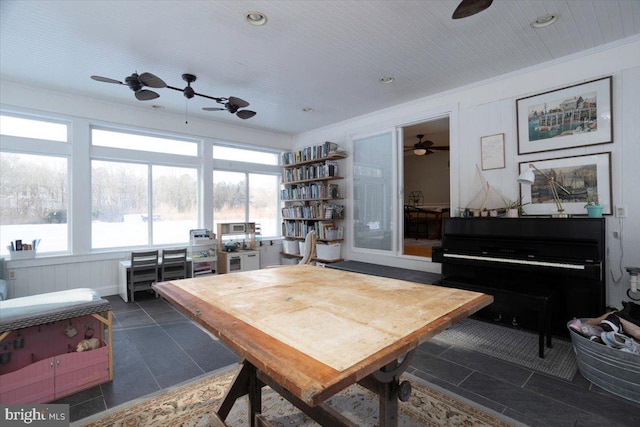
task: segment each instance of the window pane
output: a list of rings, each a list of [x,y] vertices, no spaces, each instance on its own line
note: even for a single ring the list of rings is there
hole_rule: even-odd
[[[153,202],[152,206],[153,218],[153,244],[167,244],[189,242],[189,230],[197,228],[198,211],[197,186],[197,169],[189,168],[158,166],[152,166],[153,184]]]
[[[68,251],[68,228],[67,223],[68,201],[68,162],[66,158],[1,152],[0,157],[0,225],[1,246],[0,254],[9,254],[6,245],[17,239],[29,244],[35,239],[41,239],[38,249],[39,253]]]
[[[213,176],[214,192],[213,196],[214,214],[214,230],[217,230],[217,224],[227,222],[245,222],[246,214],[246,188],[245,173],[214,171]]]
[[[278,154],[251,150],[247,150],[215,145],[213,151],[213,155],[214,159],[238,161],[271,165],[278,165]]]
[[[354,229],[354,246],[360,248],[388,250],[392,250],[392,224],[394,203],[393,192],[392,144],[391,133],[354,140],[353,173],[354,178],[353,183],[354,205],[353,219]]]
[[[40,139],[54,141],[67,142],[67,125],[59,123],[28,119],[4,115],[0,115],[0,133],[3,135]]]
[[[280,228],[277,221],[279,178],[278,176],[258,174],[249,174],[249,221],[260,224],[261,228],[261,235],[270,237],[277,236],[281,234]]]
[[[163,138],[154,136],[112,131],[101,129],[92,129],[92,145],[124,149],[163,153],[191,156],[197,156],[197,143],[188,141],[169,138]]]
[[[145,245],[149,244],[148,231],[148,166],[139,164],[110,162],[93,160],[92,168],[92,248],[108,248]]]

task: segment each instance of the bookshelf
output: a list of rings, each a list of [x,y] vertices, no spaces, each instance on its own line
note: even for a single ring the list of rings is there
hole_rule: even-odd
[[[330,142],[326,142],[320,145],[304,148],[297,151],[282,153],[283,175],[280,197],[282,204],[282,234],[288,240],[303,240],[309,231],[315,230],[317,239],[319,245],[328,244],[335,248],[337,242],[341,242],[343,238],[344,205],[338,180],[344,179],[339,174],[341,169],[339,160],[346,158],[346,154],[338,148],[337,144]],[[334,259],[323,259],[316,257],[319,262],[334,262],[340,260],[339,256]],[[296,254],[286,254],[284,255],[299,256]]]

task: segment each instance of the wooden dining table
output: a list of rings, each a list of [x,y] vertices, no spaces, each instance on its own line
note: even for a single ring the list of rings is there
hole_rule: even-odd
[[[255,426],[255,415],[261,413],[261,390],[267,384],[322,426],[354,426],[351,421],[327,405],[324,401],[356,382],[379,395],[380,426],[398,426],[398,399],[407,400],[411,390],[410,382],[400,380],[418,346],[433,336],[491,303],[494,297],[480,293],[307,265],[293,265],[239,273],[199,277],[155,284],[152,288],[172,304],[222,340],[241,357],[242,366],[216,413],[224,421],[238,397],[248,396],[250,426]]]

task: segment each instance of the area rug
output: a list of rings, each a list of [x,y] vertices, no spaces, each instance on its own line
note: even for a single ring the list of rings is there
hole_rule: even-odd
[[[463,348],[475,351],[562,379],[571,381],[577,371],[576,357],[570,342],[557,339],[553,339],[553,348],[545,348],[545,358],[538,357],[538,334],[472,319],[465,319],[432,338],[431,341]]]
[[[72,427],[162,427],[169,426],[208,427],[210,414],[218,407],[228,386],[239,369],[239,365],[233,365],[216,372],[202,376],[192,381],[119,406],[71,424]],[[503,415],[458,396],[414,376],[405,373],[404,378],[412,383],[412,394],[409,402],[399,402],[399,425],[404,427],[433,426],[517,426],[521,424]],[[327,402],[360,427],[378,426],[378,403],[376,395],[355,384],[341,392]],[[308,427],[317,425],[271,389],[265,388],[263,392],[263,404],[262,413],[273,426],[282,427],[301,426]],[[248,425],[246,397],[236,402],[226,422],[229,427],[243,427]]]

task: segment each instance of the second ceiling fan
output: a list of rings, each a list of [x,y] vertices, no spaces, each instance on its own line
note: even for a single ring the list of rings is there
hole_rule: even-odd
[[[420,156],[432,154],[435,150],[449,151],[450,147],[448,146],[434,146],[434,143],[431,141],[421,141],[424,136],[423,134],[419,134],[415,136],[419,139],[418,143],[414,144],[413,146],[405,147],[404,152],[412,151],[416,155]]]

